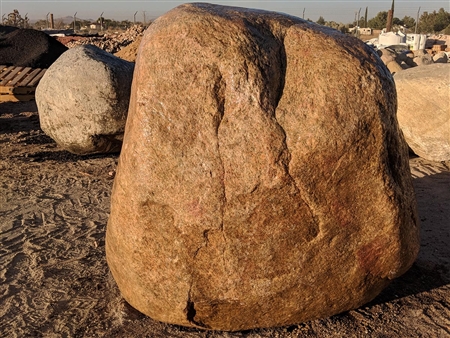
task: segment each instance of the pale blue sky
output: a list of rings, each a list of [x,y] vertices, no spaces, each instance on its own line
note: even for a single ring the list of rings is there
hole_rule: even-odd
[[[0,0],[0,15],[8,14],[17,8],[23,17],[26,13],[31,20],[44,19],[49,12],[53,13],[55,18],[67,16],[73,16],[77,11],[77,17],[85,19],[97,19],[103,11],[103,18],[132,21],[135,13],[137,11],[136,17],[137,21],[143,21],[143,12],[145,11],[147,20],[155,18],[175,7],[186,2],[200,2],[198,1],[154,1],[150,0],[130,1],[106,1],[102,0],[94,1],[40,0]],[[326,20],[347,23],[353,22],[356,13],[361,7],[360,16],[364,16],[366,6],[368,6],[368,19],[374,17],[378,12],[389,10],[393,0],[349,0],[345,1],[337,0],[291,1],[224,1],[205,1],[211,3],[224,5],[263,9],[286,13],[300,17],[308,18],[315,21],[321,16]],[[450,11],[450,4],[449,0],[432,1],[428,0],[396,0],[394,17],[402,18],[406,15],[416,18],[420,6],[420,15],[425,11],[431,12],[440,8]]]

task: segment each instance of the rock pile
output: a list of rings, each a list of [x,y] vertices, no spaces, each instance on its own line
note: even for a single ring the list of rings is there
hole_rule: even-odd
[[[419,247],[417,219],[406,144],[397,125],[395,86],[391,75],[372,49],[359,40],[297,18],[277,13],[197,3],[179,6],[154,22],[143,38],[135,70],[125,137],[111,199],[111,212],[106,235],[106,253],[109,266],[125,299],[140,311],[160,321],[210,329],[233,330],[285,325],[335,314],[361,305],[371,300],[393,279],[405,272],[415,260]]]
[[[11,30],[0,38],[0,64],[24,67],[39,68],[47,68],[67,50],[67,47],[45,33],[44,32],[32,29],[14,29]]]
[[[379,49],[377,52],[380,57],[385,64],[391,72],[393,74],[397,73],[405,69],[408,69],[413,67],[430,65],[436,63],[449,63],[449,58],[445,52],[434,52],[431,54],[424,50],[416,50],[412,51],[406,50],[395,50],[397,49],[386,47],[388,48]]]
[[[119,34],[110,34],[108,33],[102,36],[96,37],[89,37],[69,42],[66,46],[70,48],[80,45],[85,45],[89,44],[94,45],[107,52],[113,54],[121,50],[121,49],[135,41],[137,37],[142,36],[145,30],[145,27],[140,25],[133,25],[124,32]]]

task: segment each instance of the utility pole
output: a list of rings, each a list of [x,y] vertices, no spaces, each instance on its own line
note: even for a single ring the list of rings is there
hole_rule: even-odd
[[[358,12],[358,16],[357,25],[359,27],[360,16],[361,8],[360,8]]]
[[[364,28],[369,28],[367,27],[368,23],[367,25],[368,19],[368,6],[366,6],[364,20]]]
[[[101,31],[103,31],[103,13],[104,13],[103,11],[100,15],[100,23]]]
[[[391,10],[388,11],[387,23],[386,30],[388,32],[390,32],[391,31],[393,27],[394,9],[394,4],[395,0],[392,0]]]
[[[303,14],[302,18],[304,19],[305,11],[306,8],[303,9]]]
[[[146,24],[146,11],[143,11],[144,27]]]
[[[51,12],[47,13],[46,18],[46,29],[50,28],[49,27],[49,19],[48,18],[50,13]]]
[[[392,28],[393,16],[392,9],[388,10],[388,11],[386,27],[386,32],[391,32]]]
[[[138,12],[137,10],[134,15],[134,24],[136,24],[136,16]]]
[[[76,26],[76,18],[77,12],[75,12],[73,22],[73,30],[75,34]]]
[[[357,25],[357,16],[358,12],[356,10],[355,13],[355,18],[354,20],[355,24],[355,28]]]
[[[416,22],[415,27],[415,34],[417,34],[417,30],[419,18],[419,14],[421,7],[419,7],[417,14]]]

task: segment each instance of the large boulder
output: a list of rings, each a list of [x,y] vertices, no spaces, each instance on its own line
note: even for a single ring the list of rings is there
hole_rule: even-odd
[[[397,124],[395,87],[392,76],[372,49],[357,39],[295,17],[276,13],[204,4],[187,4],[176,8],[155,21],[145,34],[138,53],[123,147],[112,193],[111,211],[106,234],[107,261],[124,298],[138,310],[160,321],[211,329],[234,330],[285,325],[331,315],[360,306],[374,298],[393,279],[404,273],[414,261],[419,247],[416,208],[408,161],[408,150]]]
[[[397,115],[399,123],[409,147],[419,156],[428,160],[435,161],[446,161],[450,160],[450,99],[449,95],[450,81],[450,64],[433,64],[426,67],[416,67],[395,75],[395,80],[398,98],[398,110]]]
[[[41,80],[36,90],[36,100],[42,130],[53,139],[63,148],[73,153],[83,155],[88,154],[114,152],[120,151],[127,114],[134,68],[134,64],[116,57],[92,45],[85,45],[70,49],[59,58],[47,71]]]

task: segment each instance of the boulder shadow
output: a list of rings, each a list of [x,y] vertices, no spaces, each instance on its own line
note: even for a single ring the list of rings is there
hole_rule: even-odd
[[[6,102],[0,103],[0,134],[24,132],[28,133],[36,130],[40,130],[40,125],[37,107],[35,101],[29,101],[27,102]]]
[[[84,160],[88,160],[106,158],[113,158],[118,159],[120,153],[114,153],[83,155],[77,155],[64,150],[57,149],[53,151],[43,151],[37,152],[23,156],[16,156],[17,160],[32,162],[44,162],[48,161],[65,162],[76,162]]]

